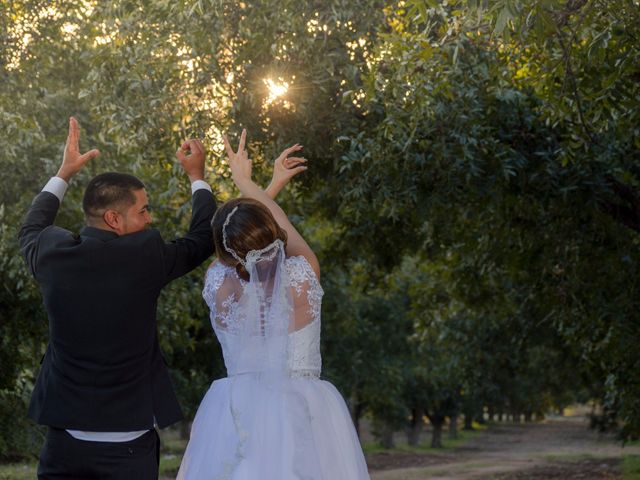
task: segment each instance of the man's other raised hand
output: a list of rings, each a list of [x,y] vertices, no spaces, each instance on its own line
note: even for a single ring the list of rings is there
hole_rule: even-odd
[[[192,183],[197,180],[203,180],[205,167],[206,153],[205,149],[202,143],[199,139],[189,139],[182,144],[180,148],[176,151],[176,156],[181,163],[182,167]]]

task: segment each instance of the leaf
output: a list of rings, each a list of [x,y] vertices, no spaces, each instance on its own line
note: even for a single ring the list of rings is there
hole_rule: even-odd
[[[495,26],[493,31],[493,35],[500,36],[504,30],[508,22],[512,19],[511,14],[508,7],[505,6],[500,12],[497,18]]]
[[[596,35],[592,41],[589,46],[587,55],[589,59],[596,55],[600,53],[601,50],[606,49],[610,38],[611,38],[611,33],[609,28],[608,28]]]
[[[508,11],[510,16],[510,20],[518,16],[519,14],[518,8],[516,6],[514,2],[514,0],[507,0],[505,6],[505,7]]]

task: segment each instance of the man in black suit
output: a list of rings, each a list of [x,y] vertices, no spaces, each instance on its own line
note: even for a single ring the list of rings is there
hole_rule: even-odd
[[[165,285],[195,268],[212,254],[213,246],[210,222],[215,210],[215,200],[204,178],[205,151],[199,140],[188,140],[175,153],[192,183],[192,217],[188,234],[167,244],[156,230],[147,228],[151,221],[144,184],[131,175],[116,173],[97,175],[87,186],[83,202],[87,225],[78,236],[53,224],[69,180],[90,160],[100,153],[95,149],[81,155],[79,149],[79,125],[71,118],[62,167],[35,198],[26,216],[19,235],[23,255],[41,289],[49,320],[49,343],[30,403],[29,417],[49,427],[38,468],[39,479],[156,479],[158,475],[159,440],[154,426],[162,428],[180,420],[182,416],[158,343],[156,320],[157,298]]]

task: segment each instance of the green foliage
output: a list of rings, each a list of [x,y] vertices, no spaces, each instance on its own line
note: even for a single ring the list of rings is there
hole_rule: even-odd
[[[584,109],[588,105],[609,111],[604,94],[615,95],[629,116],[637,115],[637,84],[599,93],[593,104],[584,102],[593,92],[590,84],[601,71],[584,49],[576,29],[608,28],[612,15],[619,21],[632,21],[638,10],[629,11],[630,2],[620,2],[618,13],[576,1],[557,8],[553,18],[558,31],[556,39],[542,32],[537,36],[516,21],[535,10],[541,17],[553,5],[542,2],[489,2],[479,17],[455,6],[420,9],[420,2],[406,2],[406,7],[388,11],[392,30],[377,47],[378,61],[363,69],[361,101],[365,125],[348,142],[341,169],[350,188],[340,209],[345,212],[349,242],[369,248],[384,265],[400,263],[403,253],[423,252],[423,262],[451,265],[452,273],[433,294],[437,301],[429,306],[427,294],[420,294],[419,311],[439,313],[449,297],[470,317],[476,339],[486,318],[492,318],[512,342],[509,362],[492,366],[491,372],[509,371],[509,385],[498,388],[518,410],[533,392],[550,392],[553,399],[563,397],[560,379],[573,378],[569,366],[590,377],[594,395],[602,384],[608,393],[603,400],[623,417],[627,434],[637,431],[637,360],[625,343],[638,341],[636,251],[638,218],[636,123],[623,127],[626,133],[613,129],[626,120],[607,125],[601,114]],[[619,37],[604,57],[618,66],[638,50],[620,46],[637,32],[637,22],[618,32]],[[553,358],[559,349],[561,364],[541,384],[535,376],[549,370],[535,358]],[[467,380],[467,392],[492,384],[484,376],[480,382]],[[374,223],[377,235],[362,234],[361,223]],[[443,312],[446,324],[455,321],[456,310]],[[624,85],[631,73],[623,69],[615,71]],[[573,10],[585,6],[578,23],[573,23]],[[564,35],[570,35],[576,51],[568,52]],[[489,343],[494,353],[501,350],[494,337]],[[558,77],[572,89],[558,88]],[[576,75],[584,75],[584,85],[576,83]],[[558,62],[560,49],[566,63]],[[494,21],[493,31],[484,27]],[[437,363],[445,372],[447,363]],[[526,70],[534,62],[537,70]]]

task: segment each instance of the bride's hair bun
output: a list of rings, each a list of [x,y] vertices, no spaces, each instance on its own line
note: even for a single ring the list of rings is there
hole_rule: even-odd
[[[259,201],[249,198],[237,198],[224,203],[216,212],[211,222],[216,256],[227,265],[234,266],[239,276],[245,280],[249,281],[249,274],[243,265],[224,247],[223,238],[223,227],[226,235],[227,246],[235,252],[240,259],[245,259],[248,252],[252,250],[260,250],[278,239],[282,240],[286,247],[287,234],[277,223],[275,219],[267,207]],[[228,217],[237,206],[238,208],[231,216],[227,225],[225,223]]]

